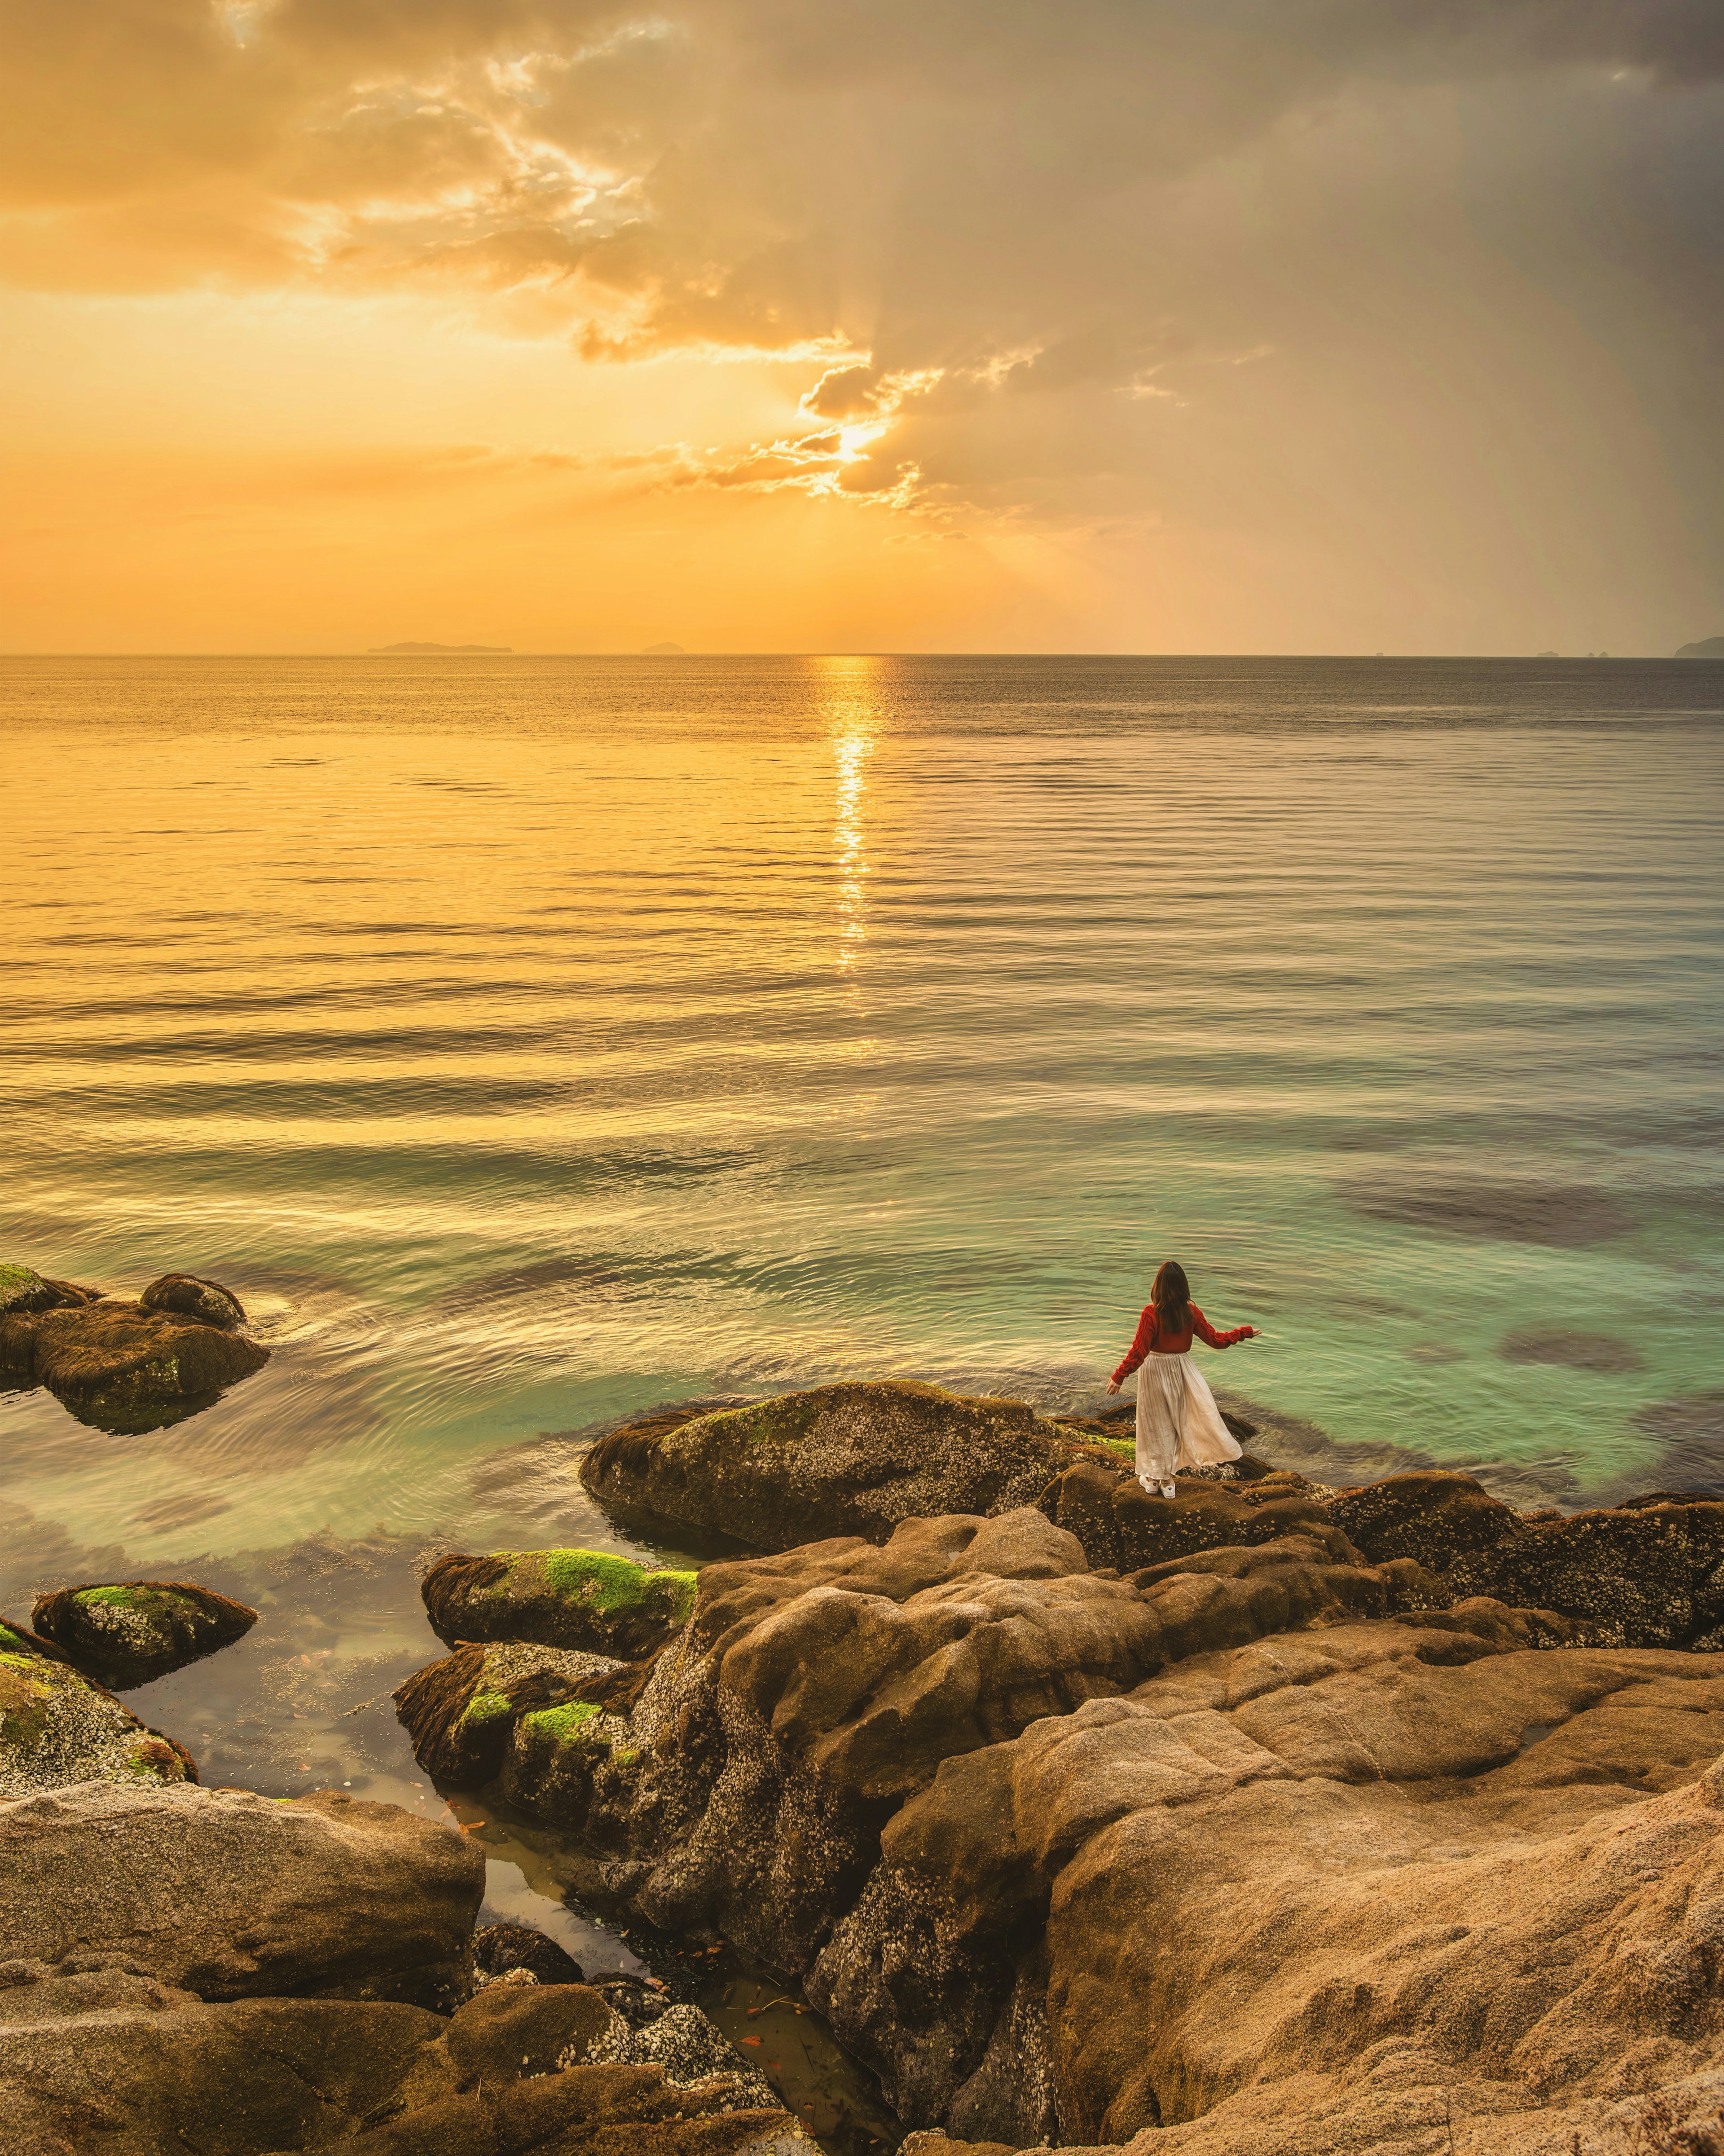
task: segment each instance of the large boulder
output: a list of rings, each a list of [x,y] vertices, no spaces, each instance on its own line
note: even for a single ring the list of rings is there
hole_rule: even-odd
[[[448,1643],[512,1640],[629,1658],[654,1651],[687,1620],[694,1605],[696,1581],[693,1572],[649,1568],[621,1556],[577,1548],[446,1556],[430,1568],[421,1590],[433,1629]]]
[[[0,1371],[45,1386],[81,1419],[104,1427],[149,1429],[214,1399],[222,1390],[264,1366],[269,1351],[238,1334],[194,1320],[144,1309],[140,1304],[104,1300],[86,1305],[0,1317]]]
[[[197,1781],[197,1768],[182,1747],[147,1727],[108,1691],[17,1627],[0,1625],[0,1801],[97,1779],[130,1787]]]
[[[1187,1568],[1121,1578],[1090,1572],[1075,1538],[1030,1507],[989,1519],[964,1517],[904,1522],[884,1547],[849,1537],[775,1556],[705,1567],[695,1618],[640,1681],[637,1671],[585,1685],[579,1698],[511,1719],[501,1785],[512,1803],[592,1854],[583,1892],[623,1894],[636,1912],[665,1928],[716,1928],[772,1966],[802,1972],[872,1862],[880,1820],[952,1759],[1013,1738],[1034,1721],[1069,1716],[1088,1700],[1119,1697],[1178,1656],[1286,1628],[1385,1613],[1395,1575],[1337,1558],[1323,1537],[1292,1534],[1260,1548],[1203,1553]]]
[[[231,1290],[213,1280],[182,1273],[172,1273],[157,1277],[141,1291],[138,1302],[146,1310],[180,1316],[227,1331],[244,1325],[247,1315],[239,1296]]]
[[[32,1623],[38,1635],[61,1649],[73,1662],[110,1689],[123,1691],[146,1684],[234,1642],[255,1624],[258,1612],[205,1588],[182,1582],[133,1582],[58,1589],[36,1601]]]
[[[721,1534],[756,1549],[781,1551],[827,1537],[858,1535],[883,1543],[903,1521],[955,1513],[992,1515],[1031,1503],[1080,1450],[1089,1449],[1018,1401],[954,1395],[928,1384],[892,1382],[830,1384],[704,1416],[672,1429],[625,1426],[597,1440],[582,1461],[582,1481],[593,1496],[621,1516],[672,1524],[700,1535]]]
[[[272,1994],[395,2000],[444,2010],[470,1988],[472,1925],[484,1891],[482,1851],[455,1829],[332,1791],[280,1804],[246,1792],[137,1783],[130,1786],[89,1783],[0,1805],[0,1963],[16,1958],[58,1964],[79,1953],[121,1953],[165,1982],[213,2000]]]

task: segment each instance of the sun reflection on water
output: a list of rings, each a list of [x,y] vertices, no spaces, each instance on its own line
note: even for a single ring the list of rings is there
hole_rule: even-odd
[[[848,658],[822,662],[829,685],[824,702],[835,766],[834,855],[838,880],[836,908],[840,971],[854,972],[868,935],[866,822],[867,763],[875,745],[878,711],[875,677],[880,661]]]

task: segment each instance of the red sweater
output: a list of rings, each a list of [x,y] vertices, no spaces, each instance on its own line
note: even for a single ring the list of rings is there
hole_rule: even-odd
[[[1188,1305],[1191,1323],[1184,1332],[1157,1338],[1157,1314],[1154,1305],[1145,1306],[1130,1352],[1113,1374],[1113,1382],[1118,1383],[1137,1368],[1148,1353],[1180,1354],[1189,1350],[1194,1335],[1215,1349],[1223,1349],[1254,1336],[1254,1328],[1248,1325],[1219,1334],[1212,1327],[1195,1302]]]

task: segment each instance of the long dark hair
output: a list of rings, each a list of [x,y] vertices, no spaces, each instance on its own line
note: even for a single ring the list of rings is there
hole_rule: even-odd
[[[1170,1260],[1162,1263],[1156,1274],[1152,1288],[1152,1302],[1157,1313],[1158,1329],[1175,1334],[1185,1332],[1190,1326],[1190,1286],[1183,1267],[1178,1261]]]

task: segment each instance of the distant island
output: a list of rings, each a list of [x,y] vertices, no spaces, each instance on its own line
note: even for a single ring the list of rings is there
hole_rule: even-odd
[[[1724,660],[1724,635],[1717,635],[1682,645],[1674,654],[1678,659]]]
[[[512,654],[512,648],[491,646],[473,644],[455,644],[418,641],[403,641],[381,647],[371,647],[368,655],[416,654]]]
[[[677,656],[686,655],[685,648],[675,643],[667,641],[644,647],[640,655]]]

